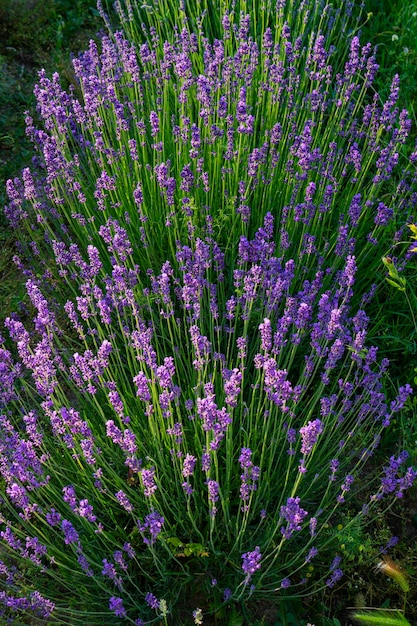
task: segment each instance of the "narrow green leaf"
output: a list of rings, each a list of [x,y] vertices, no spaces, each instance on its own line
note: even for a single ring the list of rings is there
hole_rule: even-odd
[[[352,614],[353,619],[361,623],[371,626],[412,626],[399,610],[385,610],[375,609],[377,610],[368,609],[365,611],[358,611]]]

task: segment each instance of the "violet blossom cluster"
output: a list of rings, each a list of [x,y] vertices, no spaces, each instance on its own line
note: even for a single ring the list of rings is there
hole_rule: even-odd
[[[255,573],[257,571],[261,568],[261,563],[262,555],[259,546],[257,546],[253,551],[242,554],[242,568],[246,576],[245,579],[245,584],[248,584]]]
[[[244,504],[243,505],[242,510],[247,511],[249,510],[248,502],[250,498],[251,492],[256,491],[257,487],[257,482],[260,476],[260,468],[254,465],[251,459],[252,451],[248,448],[242,448],[239,460],[240,465],[243,472],[241,479],[242,483],[240,489],[240,496]]]

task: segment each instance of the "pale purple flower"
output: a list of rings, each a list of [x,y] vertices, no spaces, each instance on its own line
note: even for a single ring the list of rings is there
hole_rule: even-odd
[[[399,388],[397,398],[391,402],[390,407],[392,413],[400,411],[404,406],[410,396],[413,392],[411,385],[407,384]]]
[[[154,479],[155,475],[155,469],[156,468],[152,467],[148,469],[143,469],[141,472],[142,481],[144,489],[144,496],[149,497],[157,490],[157,486]]]
[[[72,510],[76,510],[75,509],[77,505],[77,501],[74,487],[72,485],[68,485],[68,486],[63,487],[62,492],[63,490],[63,500],[70,506]]]
[[[121,399],[119,394],[115,389],[114,391],[110,391],[108,395],[109,400],[118,416],[121,417],[124,415],[124,407],[122,399]]]
[[[343,572],[342,571],[339,567],[340,564],[342,559],[339,555],[336,555],[333,560],[330,566],[331,577],[326,581],[326,585],[329,587],[333,587],[339,579],[343,576]]]
[[[83,553],[80,546],[78,546],[77,549],[77,560],[82,569],[88,577],[94,577],[95,573],[94,572],[90,566],[86,557]]]
[[[287,498],[287,504],[280,507],[280,515],[287,523],[287,527],[284,526],[280,529],[285,539],[289,539],[295,531],[300,531],[301,529],[304,518],[309,514],[299,506],[300,499],[299,497],[293,498]]]
[[[251,459],[252,451],[248,448],[241,448],[241,453],[239,457],[239,462],[240,464],[242,469],[248,468],[252,467],[252,463]]]
[[[188,453],[187,453],[184,459],[183,464],[183,468],[182,473],[184,477],[188,477],[192,475],[194,471],[196,463],[196,457]]]
[[[130,543],[126,542],[125,542],[123,546],[124,551],[128,554],[129,558],[134,558],[136,554],[135,551]]]
[[[316,534],[317,522],[317,518],[315,517],[311,517],[309,522],[310,532],[311,537],[315,536]]]
[[[306,455],[310,453],[317,441],[318,437],[323,431],[324,427],[322,422],[319,418],[313,421],[309,421],[307,425],[300,428],[300,432],[302,439],[302,443],[301,450],[302,454]]]
[[[125,572],[127,569],[127,565],[125,559],[124,561],[123,552],[120,550],[115,550],[113,553],[114,562]]]
[[[235,368],[231,371],[224,368],[222,372],[223,376],[225,380],[224,386],[224,390],[226,395],[225,403],[232,407],[236,407],[238,403],[237,398],[241,391],[242,373],[239,369]]]
[[[151,133],[153,137],[159,132],[159,119],[157,114],[155,111],[151,111],[150,116]]]
[[[403,477],[399,476],[399,471],[409,456],[407,451],[404,451],[396,457],[394,455],[390,457],[389,465],[383,467],[384,475],[381,481],[380,491],[370,499],[381,500],[386,494],[395,492],[395,496],[400,499],[403,495],[403,491],[413,484],[417,476],[417,470],[415,470],[410,466]]]
[[[184,492],[187,496],[191,496],[194,492],[194,490],[190,483],[186,481],[184,481],[181,485],[184,491]]]
[[[238,337],[236,341],[236,344],[239,350],[238,356],[241,360],[246,358],[247,344],[247,338],[245,337]]]
[[[242,448],[239,460],[240,465],[243,470],[243,474],[241,476],[240,496],[244,503],[250,499],[250,493],[257,490],[257,484],[260,474],[260,467],[254,466],[251,460],[252,451],[248,448]],[[242,508],[243,511],[248,511],[248,505],[246,504]]]
[[[380,548],[380,553],[385,554],[399,542],[399,538],[396,536],[392,536],[386,543],[385,545]]]
[[[88,499],[81,499],[78,506],[75,511],[75,512],[82,517],[86,518],[87,520],[91,522],[95,522],[97,518],[93,510],[93,506],[89,503]]]
[[[147,402],[151,400],[151,394],[148,386],[149,380],[143,372],[139,372],[133,379],[133,381],[137,388],[136,394],[139,399]]]
[[[164,518],[158,511],[154,510],[146,516],[143,525],[138,519],[137,524],[139,529],[141,533],[149,532],[151,539],[144,537],[143,542],[151,546],[155,541],[158,536],[161,532],[165,521]]]
[[[121,505],[126,511],[130,513],[133,512],[133,508],[134,508],[127,496],[122,490],[120,490],[114,494]]]
[[[208,488],[209,500],[213,503],[217,502],[219,498],[219,486],[218,482],[212,479],[209,479],[206,484],[207,484]]]
[[[339,568],[333,571],[329,579],[326,580],[326,585],[330,588],[332,588],[343,576],[343,571]]]
[[[143,191],[142,187],[140,183],[138,183],[133,193],[134,200],[138,207],[143,203]]]
[[[271,323],[269,319],[265,318],[263,322],[259,325],[259,329],[261,336],[261,347],[265,352],[269,352],[272,347],[272,334]]]
[[[194,182],[194,175],[190,166],[190,164],[184,166],[180,174],[182,181],[179,188],[187,193],[191,192]]]
[[[208,453],[203,453],[201,459],[202,470],[207,473],[208,472],[209,472],[211,465],[211,461],[210,454]]]
[[[48,620],[54,610],[56,605],[52,601],[48,599],[43,597],[38,591],[34,591],[30,593],[29,600],[31,609],[35,609],[38,616],[42,619]],[[21,608],[26,608],[25,606]]]

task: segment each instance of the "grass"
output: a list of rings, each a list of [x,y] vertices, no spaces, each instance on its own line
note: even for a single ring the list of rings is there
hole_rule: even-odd
[[[5,201],[4,185],[6,178],[16,176],[30,161],[32,152],[24,130],[24,110],[33,111],[34,101],[32,90],[39,68],[46,67],[48,75],[57,70],[68,83],[72,80],[69,52],[82,50],[101,24],[96,14],[94,3],[83,0],[74,3],[65,1],[29,2],[22,0],[0,0],[0,65],[2,78],[0,85],[0,203]],[[393,75],[399,72],[401,80],[400,106],[409,109],[417,129],[417,3],[369,0],[365,7],[367,14],[372,13],[363,28],[362,40],[378,45],[379,79],[381,95],[386,95]],[[391,359],[394,369],[393,379],[412,383],[417,373],[417,330],[414,326],[409,304],[417,311],[416,285],[417,273],[411,268],[406,275],[409,298],[389,285],[378,296],[375,307],[384,312],[370,337]],[[401,606],[401,595],[393,583],[354,561],[350,575],[345,576],[344,586],[325,596],[321,607],[311,608],[311,616],[316,615],[316,626],[343,623],[333,618],[348,619],[343,608],[365,595],[367,604],[375,606]],[[401,505],[376,521],[372,533],[384,543],[384,537],[395,533],[401,539],[393,553],[413,579],[417,574],[416,540],[417,510],[410,496]],[[4,218],[0,217],[0,318],[4,319],[11,311],[16,310],[24,294],[23,280],[13,267],[12,260],[14,254],[13,233],[8,230]],[[274,618],[265,602],[253,613],[245,615],[230,612],[220,616],[218,623],[239,624],[299,624],[308,617],[305,605],[288,605]],[[392,425],[382,450],[388,455],[400,436],[405,446],[417,460],[416,426],[417,403],[415,399]],[[349,542],[361,545],[361,551],[366,552],[370,536],[358,529],[357,534],[350,534]],[[406,611],[410,622],[417,621],[417,603],[411,595]]]

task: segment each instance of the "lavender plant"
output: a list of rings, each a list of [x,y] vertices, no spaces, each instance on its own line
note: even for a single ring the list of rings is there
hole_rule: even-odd
[[[402,176],[396,167],[411,125],[406,112],[397,112],[398,77],[385,104],[371,90],[377,67],[372,49],[348,31],[343,2],[335,13],[323,5],[311,21],[305,3],[286,3],[255,14],[254,22],[226,7],[212,33],[222,27],[222,39],[205,37],[200,21],[195,33],[190,18],[182,29],[164,27],[165,41],[151,24],[140,37],[132,6],[118,7],[124,30],[107,34],[74,62],[78,85],[68,92],[42,72],[36,91],[43,130],[26,120],[37,151],[35,167],[8,184],[7,216],[17,231],[30,306],[24,319],[7,317],[0,351],[2,515],[1,601],[5,620],[27,615],[54,623],[91,624],[166,622],[177,604],[184,605],[192,587],[205,594],[206,604],[189,608],[190,621],[226,602],[264,596],[307,595],[335,585],[343,574],[343,560],[332,528],[370,522],[375,507],[388,506],[413,484],[416,474],[403,451],[391,457],[383,468],[373,467],[373,455],[393,415],[402,409],[412,389],[405,384],[392,399],[383,390],[388,364],[366,340],[369,319],[363,307],[372,294],[372,272],[413,205],[413,153]],[[332,43],[334,32],[344,32],[347,56]]]

